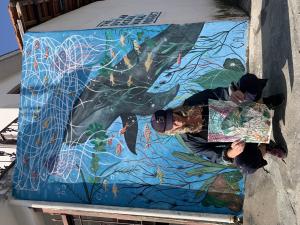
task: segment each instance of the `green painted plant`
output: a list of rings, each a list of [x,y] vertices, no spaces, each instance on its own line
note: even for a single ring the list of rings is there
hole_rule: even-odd
[[[195,164],[196,167],[192,169],[188,169],[185,173],[189,176],[196,176],[200,179],[205,176],[209,175],[209,178],[202,179],[203,183],[197,192],[196,191],[195,197],[202,199],[201,204],[206,207],[213,206],[218,208],[222,207],[226,207],[232,210],[237,212],[241,210],[242,204],[242,198],[239,194],[240,192],[239,181],[243,179],[242,174],[237,170],[227,171],[234,168],[231,166],[227,166],[210,162],[192,153],[178,152],[173,152],[173,156],[188,162]]]
[[[92,153],[91,167],[91,171],[95,174],[96,174],[100,167],[99,164],[99,157],[94,153]]]
[[[87,131],[87,135],[91,137],[92,140],[91,143],[94,144],[94,147],[96,151],[100,151],[101,152],[105,151],[105,147],[107,142],[108,135],[107,137],[105,130],[102,127],[102,125],[98,123],[93,123],[95,124],[90,124]]]
[[[238,183],[242,178],[242,174],[238,171],[237,170],[233,171],[225,172],[226,169],[233,169],[236,167],[223,165],[221,164],[213,163],[204,159],[199,156],[192,153],[188,153],[176,151],[172,153],[174,157],[178,158],[191,163],[195,164],[196,167],[186,170],[186,174],[190,176],[196,176],[201,177],[204,175],[210,175],[210,177],[206,179],[200,189],[197,193],[196,196],[200,196],[201,193],[208,190],[209,186],[214,182],[217,175],[222,174],[230,187],[235,191],[239,191]]]
[[[243,72],[225,69],[214,69],[201,76],[197,79],[196,78],[193,82],[198,84],[202,87],[206,89],[213,89],[219,87],[227,87],[231,84],[230,83],[234,81],[234,82],[238,81],[243,74]]]
[[[206,89],[213,89],[219,87],[227,87],[232,83],[230,82],[235,82],[239,80],[241,76],[245,73],[245,68],[241,61],[239,59],[233,58],[234,59],[227,58],[224,63],[222,69],[214,69],[201,76],[197,79],[193,80],[193,82],[198,84],[202,87]]]

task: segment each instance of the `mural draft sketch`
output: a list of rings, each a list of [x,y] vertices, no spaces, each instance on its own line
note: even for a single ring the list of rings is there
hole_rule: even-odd
[[[160,25],[75,31],[36,33],[27,33],[24,37],[23,66],[17,154],[17,161],[14,176],[14,196],[19,199],[67,202],[146,208],[177,210],[213,213],[240,214],[242,209],[244,181],[241,174],[236,168],[212,163],[190,152],[178,136],[160,135],[153,130],[150,124],[151,114],[159,109],[178,106],[188,97],[204,89],[225,86],[238,79],[245,73],[248,21],[244,20],[230,20],[226,21],[177,25]]]

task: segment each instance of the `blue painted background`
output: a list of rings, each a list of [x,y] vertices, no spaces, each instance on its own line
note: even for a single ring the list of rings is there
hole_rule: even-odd
[[[123,62],[127,72],[139,64],[143,67],[145,62],[130,62],[132,67],[123,59],[133,51],[138,56],[144,45],[155,47],[151,41],[168,29],[171,25],[152,26],[41,33],[27,33],[24,37],[23,61],[17,154],[17,162],[14,175],[13,195],[17,198],[24,199],[136,207],[218,213],[237,214],[241,213],[244,183],[241,174],[234,168],[211,163],[191,153],[184,145],[179,137],[159,135],[150,126],[150,115],[143,116],[137,115],[138,130],[134,155],[128,148],[122,131],[124,124],[119,116],[107,129],[101,130],[101,124],[95,123],[88,127],[88,132],[94,132],[91,138],[82,143],[71,145],[65,142],[67,128],[72,120],[73,106],[92,83],[105,73],[110,74],[113,68]],[[176,53],[174,64],[157,74],[152,83],[146,85],[147,93],[157,94],[179,86],[176,96],[164,108],[178,106],[191,95],[205,89],[226,86],[233,80],[237,80],[245,71],[247,58],[246,57],[248,21],[235,20],[205,23],[195,43],[188,43],[191,47],[187,54],[181,55],[180,51]],[[135,88],[133,79],[133,86],[128,82],[128,90]],[[113,84],[109,74],[107,78]],[[111,98],[108,93],[107,99]]]

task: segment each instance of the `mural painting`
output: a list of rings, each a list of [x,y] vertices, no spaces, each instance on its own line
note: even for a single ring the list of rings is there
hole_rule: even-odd
[[[17,153],[17,162],[14,175],[14,196],[19,199],[24,199],[147,208],[177,210],[212,213],[241,214],[244,184],[242,175],[236,168],[212,163],[190,152],[179,136],[160,135],[153,130],[150,124],[151,114],[159,109],[178,106],[188,97],[204,89],[225,86],[238,79],[245,73],[248,21],[244,20],[231,20],[227,21],[174,25],[160,25],[73,31],[38,33],[27,33],[24,38],[23,65]]]

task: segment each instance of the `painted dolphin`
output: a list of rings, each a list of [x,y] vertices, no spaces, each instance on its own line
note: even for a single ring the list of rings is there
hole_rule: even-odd
[[[162,72],[170,68],[178,59],[178,54],[182,57],[188,53],[193,47],[198,38],[203,27],[203,23],[193,23],[195,24],[172,25],[153,38],[145,41],[139,48],[137,53],[136,48],[127,54],[127,63],[124,59],[114,66],[111,71],[107,70],[100,74],[86,86],[76,103],[70,117],[69,124],[66,131],[65,142],[71,145],[84,142],[88,139],[87,130],[89,126],[94,123],[99,123],[103,129],[107,129],[118,117],[121,117],[123,125],[130,124],[124,135],[127,146],[132,153],[137,154],[135,149],[138,127],[137,116],[147,116],[162,108],[175,98],[179,88],[178,84],[166,92],[154,93],[147,92],[152,85]],[[113,81],[111,78],[112,71],[124,71],[122,72],[113,72]],[[133,66],[128,67],[128,59]]]

